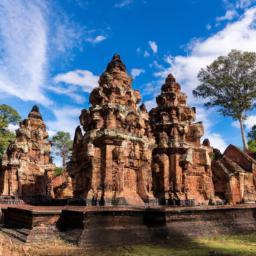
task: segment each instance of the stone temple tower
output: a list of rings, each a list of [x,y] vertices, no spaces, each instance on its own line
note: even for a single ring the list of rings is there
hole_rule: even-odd
[[[204,135],[204,130],[201,123],[193,123],[195,119],[196,110],[186,105],[186,100],[187,96],[182,92],[180,86],[170,73],[161,89],[161,94],[156,98],[157,106],[150,111],[150,123],[156,139],[156,147],[153,151],[153,162],[152,160],[154,194],[159,199],[159,203],[164,204],[189,205],[208,204],[210,200],[214,200],[214,189],[212,180],[212,176],[210,154],[210,147],[204,146],[200,144],[200,138]]]
[[[53,196],[51,185],[51,178],[52,178],[55,166],[53,163],[50,155],[51,151],[51,145],[48,139],[48,134],[46,130],[46,126],[43,120],[38,107],[34,106],[29,114],[27,119],[25,119],[20,123],[20,127],[16,131],[16,140],[10,144],[4,156],[3,155],[0,177],[0,187],[1,195],[15,196],[24,200],[29,201],[44,197],[48,198]]]
[[[142,205],[150,203],[154,201],[151,186],[152,182],[151,163],[151,154],[154,141],[150,131],[149,118],[145,105],[137,106],[141,99],[139,91],[133,90],[131,86],[132,80],[127,74],[125,66],[120,59],[119,55],[114,55],[113,58],[102,75],[99,80],[99,86],[93,90],[90,96],[91,108],[82,110],[80,117],[80,121],[82,129],[78,126],[75,133],[73,152],[69,170],[73,182],[74,196],[86,199],[87,204],[100,205]]]

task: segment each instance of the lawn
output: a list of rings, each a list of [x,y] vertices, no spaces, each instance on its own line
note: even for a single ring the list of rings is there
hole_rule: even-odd
[[[114,248],[98,252],[97,255],[108,256],[195,256],[226,255],[230,256],[232,255],[249,256],[256,255],[256,233],[251,235],[222,236],[214,238],[196,239],[192,242],[184,243],[181,244],[177,243],[171,245],[148,245],[138,246],[119,248]]]
[[[63,244],[58,246],[49,245],[43,247],[34,245],[32,246],[26,246],[19,244],[15,244],[5,237],[5,238],[0,235],[0,256],[4,256],[8,255],[15,256],[41,256],[45,255],[60,256],[73,256],[77,255],[82,256],[249,256],[256,255],[256,233],[249,235],[221,236],[214,238],[195,239],[189,242],[181,242],[183,243],[173,241],[171,245],[142,245],[119,247],[104,249],[93,249],[91,252],[84,249],[73,246]]]

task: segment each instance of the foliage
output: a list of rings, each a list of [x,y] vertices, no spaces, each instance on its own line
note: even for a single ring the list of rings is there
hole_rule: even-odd
[[[8,105],[3,104],[1,105],[0,106],[0,159],[1,159],[10,142],[14,140],[15,138],[15,134],[9,130],[8,131],[8,126],[11,124],[17,124],[21,119],[21,118],[17,111]]]
[[[61,156],[62,160],[62,167],[65,168],[68,160],[71,154],[71,153],[73,142],[72,142],[70,134],[68,132],[60,131],[59,131],[52,137],[53,149],[56,155]]]
[[[256,153],[256,125],[254,125],[251,129],[251,130],[248,134],[249,141],[248,142],[248,147],[249,151],[253,152],[251,153]]]
[[[248,138],[251,140],[256,140],[256,125],[252,126],[251,130],[248,134]]]
[[[209,156],[211,160],[215,160],[215,156],[216,157],[214,152],[210,152],[209,155]]]
[[[54,170],[54,176],[60,176],[64,171],[65,170],[61,167],[56,167]]]
[[[217,107],[218,112],[219,112],[225,116],[228,116],[240,122],[240,124],[243,142],[245,149],[247,146],[244,131],[243,122],[246,118],[246,112],[254,108],[255,107],[256,89],[256,53],[252,52],[244,52],[233,50],[226,56],[220,56],[211,64],[204,69],[199,70],[198,77],[200,84],[193,92],[194,96],[202,98],[206,100],[204,104],[207,107]]]
[[[256,153],[256,141],[254,140],[249,140],[248,143],[248,148],[250,152],[255,153]]]

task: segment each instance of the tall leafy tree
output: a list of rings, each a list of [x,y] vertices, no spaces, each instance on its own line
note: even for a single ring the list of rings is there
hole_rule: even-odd
[[[62,131],[58,131],[52,138],[53,148],[56,155],[60,156],[62,158],[62,162],[63,168],[66,168],[66,165],[69,158],[71,154],[72,146],[73,143],[71,139],[70,133]]]
[[[216,60],[204,69],[199,70],[198,77],[200,84],[193,92],[194,96],[203,98],[205,101],[204,105],[207,107],[216,107],[219,112],[225,116],[228,116],[239,121],[244,149],[248,149],[243,123],[246,118],[246,112],[253,109],[255,107],[256,91],[256,52],[242,52],[237,50],[233,50],[226,56],[219,56]]]
[[[8,126],[11,124],[16,125],[21,119],[20,115],[18,113],[15,109],[10,106],[5,104],[1,104],[0,107],[0,159],[1,161],[2,157],[10,142],[11,141],[15,139],[15,134],[8,129]]]

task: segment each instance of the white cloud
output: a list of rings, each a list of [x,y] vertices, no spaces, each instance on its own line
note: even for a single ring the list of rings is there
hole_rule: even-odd
[[[131,70],[131,74],[133,78],[135,78],[139,76],[146,71],[143,69],[138,68],[134,68]]]
[[[157,100],[154,99],[146,101],[144,103],[148,111],[152,110],[151,109],[156,107],[157,106],[156,101]]]
[[[224,16],[217,17],[216,20],[218,22],[226,21],[230,21],[232,20],[238,15],[236,11],[234,10],[227,10]]]
[[[65,95],[75,100],[76,102],[81,104],[85,102],[85,98],[78,92],[74,86],[68,86],[67,88],[64,86],[60,85],[58,86],[48,86],[47,89],[48,90],[54,93],[61,95]]]
[[[55,120],[53,121],[46,121],[46,123],[48,130],[49,135],[51,136],[56,133],[56,132],[61,131],[69,132],[73,138],[76,127],[79,125],[79,116],[81,112],[81,110],[82,109],[69,106],[66,106],[62,108],[53,109],[54,117],[55,115]]]
[[[244,120],[244,125],[246,129],[250,130],[252,127],[252,126],[256,125],[256,115],[249,115],[245,121]],[[238,121],[234,121],[233,123],[232,121],[232,126],[236,128],[240,129],[240,125]]]
[[[95,44],[99,43],[107,39],[107,37],[102,35],[99,35],[93,38],[88,38],[87,41]]]
[[[9,124],[8,126],[8,130],[11,130],[9,131],[15,132],[19,127],[19,125]]]
[[[206,28],[207,30],[211,30],[212,28],[213,27],[209,24],[207,24]]]
[[[86,70],[76,70],[72,71],[69,71],[69,72],[56,75],[54,78],[55,83],[63,83],[82,87],[83,91],[88,92],[90,92],[93,88],[97,86],[98,84],[99,77],[95,75],[90,71]]]
[[[198,104],[203,103],[202,99],[195,99],[192,94],[192,90],[196,88],[199,83],[197,76],[200,69],[204,68],[219,56],[228,54],[232,49],[236,49],[244,51],[256,51],[256,30],[255,26],[256,18],[256,8],[251,8],[246,10],[243,16],[238,20],[228,24],[221,30],[215,34],[203,40],[194,40],[190,47],[190,53],[186,56],[179,55],[175,57],[171,56],[165,59],[169,66],[168,68],[162,69],[155,73],[155,76],[164,79],[168,73],[173,73],[177,80],[182,85],[182,89],[188,96],[189,102],[198,106]],[[214,118],[209,116],[206,109],[201,111],[206,114],[202,117],[198,116],[198,120],[202,120],[206,128],[205,137],[208,137],[212,142],[213,146],[223,149],[226,144],[222,137],[211,129],[214,125],[210,118]],[[251,120],[248,118],[247,124],[248,126]]]
[[[158,46],[156,42],[154,41],[149,41],[148,43],[153,53],[156,54],[158,51]]]
[[[244,9],[249,7],[255,3],[256,1],[254,0],[237,0],[236,3],[235,7],[237,8]]]
[[[43,88],[45,81],[45,74],[47,71],[47,28],[43,11],[44,5],[38,1],[14,0],[15,1],[1,0],[0,5],[0,61],[0,91],[12,96],[15,96],[23,100],[33,100],[47,105],[51,103],[44,93]]]
[[[155,73],[155,76],[160,77],[164,80],[168,73],[173,73],[179,82],[183,85],[183,89],[189,96],[189,100],[193,101],[192,91],[199,83],[197,76],[200,69],[204,68],[219,56],[228,54],[232,49],[236,49],[244,51],[256,51],[256,30],[255,26],[256,18],[256,8],[252,8],[247,10],[243,16],[237,21],[227,24],[224,29],[211,36],[206,39],[202,40],[193,41],[190,53],[186,56],[177,56],[166,59],[166,60],[170,67]]]
[[[45,90],[49,81],[49,76],[51,63],[61,54],[62,61],[69,55],[69,51],[75,47],[81,48],[81,36],[84,35],[84,29],[75,23],[71,21],[67,14],[56,4],[50,1],[31,0],[15,0],[11,1],[5,0],[0,0],[0,89],[1,95],[17,97],[24,101],[30,100],[38,102],[44,105],[49,105],[53,102],[46,96]],[[102,40],[102,38],[97,38],[97,40]]]
[[[150,56],[149,52],[147,50],[146,52],[145,50],[144,55],[145,58]]]
[[[114,5],[115,8],[123,8],[128,6],[133,3],[133,0],[123,0],[119,2]]]
[[[209,116],[209,111],[202,107],[197,107],[196,110],[196,120],[197,122],[201,121],[203,122],[204,130],[205,130],[204,135],[202,139],[207,138],[210,140],[211,146],[214,146],[212,147],[217,148],[223,153],[227,146],[227,144],[222,136],[218,133],[212,131],[212,128],[214,124],[214,120],[213,122],[210,115]]]

